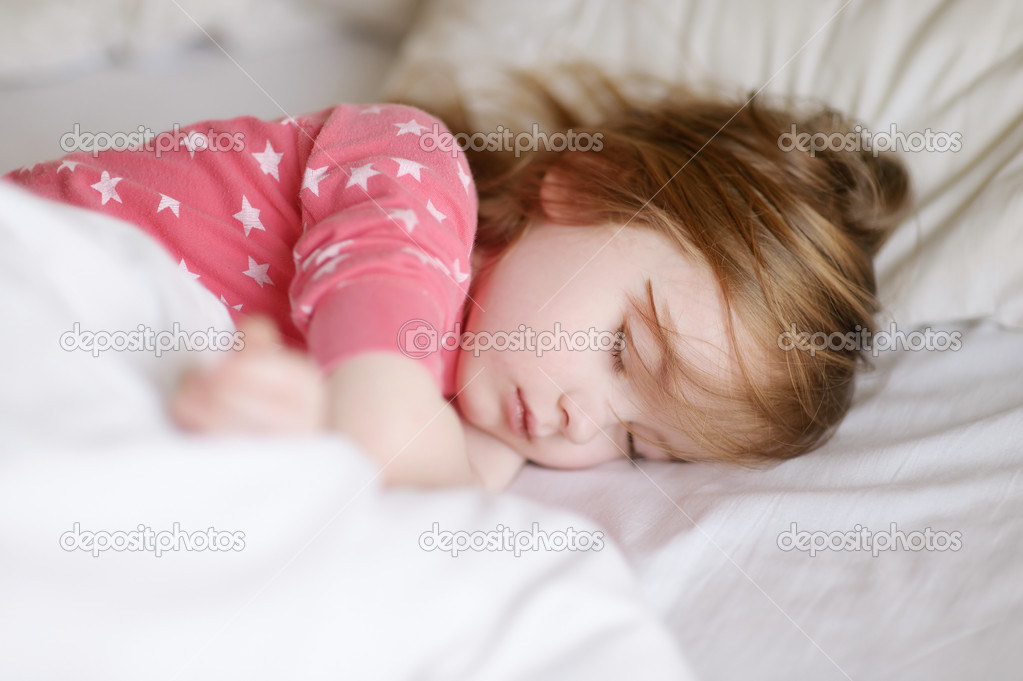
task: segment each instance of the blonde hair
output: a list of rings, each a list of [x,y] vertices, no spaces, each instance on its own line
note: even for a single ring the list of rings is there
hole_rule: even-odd
[[[645,366],[636,379],[647,394],[656,387],[665,398],[656,413],[669,428],[682,432],[716,459],[749,466],[797,456],[826,441],[849,408],[857,367],[867,360],[856,348],[786,351],[778,340],[790,330],[843,334],[871,328],[878,308],[873,257],[909,208],[909,178],[902,164],[886,155],[872,155],[870,151],[783,151],[779,142],[782,133],[852,133],[851,122],[827,107],[800,115],[764,104],[759,96],[745,102],[668,92],[656,101],[631,101],[603,76],[583,69],[578,78],[599,104],[601,123],[589,126],[535,77],[520,74],[515,78],[541,99],[556,122],[554,129],[601,135],[601,151],[535,151],[514,159],[509,153],[467,150],[481,200],[476,247],[496,260],[536,218],[568,225],[623,225],[654,230],[712,269],[720,285],[729,338],[742,381],[724,386],[683,356],[668,355],[660,367]],[[455,131],[470,132],[464,107],[435,112]],[[666,443],[650,442],[682,461],[695,452],[673,451]],[[652,332],[663,338],[668,332],[657,320],[643,319]],[[555,178],[559,191],[540,193]]]

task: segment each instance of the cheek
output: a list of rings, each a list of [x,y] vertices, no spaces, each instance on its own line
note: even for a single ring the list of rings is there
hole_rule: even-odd
[[[490,350],[474,352],[474,348],[468,347],[459,351],[455,375],[456,404],[462,417],[482,430],[489,432],[504,427],[505,416],[502,398],[513,386],[522,382],[523,378],[535,374],[535,368],[530,365],[531,354],[527,353]]]

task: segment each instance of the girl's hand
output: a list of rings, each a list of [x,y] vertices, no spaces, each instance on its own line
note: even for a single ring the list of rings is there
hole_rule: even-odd
[[[236,431],[293,433],[314,431],[326,427],[326,388],[316,365],[302,353],[283,347],[276,326],[268,318],[249,318],[238,327],[243,334],[244,348],[232,353],[212,368],[192,370],[185,376],[172,400],[171,415],[180,426],[188,429],[210,432]]]

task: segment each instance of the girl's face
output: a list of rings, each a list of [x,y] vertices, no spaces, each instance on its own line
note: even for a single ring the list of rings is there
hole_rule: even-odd
[[[697,447],[681,433],[669,431],[650,416],[650,397],[640,395],[629,375],[639,370],[637,359],[642,356],[648,366],[658,367],[662,350],[627,298],[648,301],[647,286],[652,287],[658,321],[686,339],[684,357],[725,380],[733,380],[734,361],[728,349],[724,310],[716,278],[706,265],[694,262],[664,237],[649,229],[633,227],[575,227],[542,222],[531,224],[519,240],[478,281],[470,301],[465,331],[489,336],[477,339],[479,353],[465,347],[460,351],[456,375],[458,410],[469,423],[507,443],[529,460],[554,468],[581,468],[630,455],[629,435],[614,414],[645,438],[667,442],[686,452]],[[666,459],[668,455],[635,438],[634,453],[645,458]],[[619,355],[615,351],[615,335],[628,319],[631,337]],[[696,450],[691,459],[710,458]]]

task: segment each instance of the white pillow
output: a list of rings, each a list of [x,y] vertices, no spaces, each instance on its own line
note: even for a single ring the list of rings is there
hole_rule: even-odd
[[[431,0],[424,5],[416,26],[407,39],[384,89],[388,97],[441,105],[447,94],[436,78],[424,77],[440,65],[452,73],[456,87],[490,128],[513,120],[493,97],[496,70],[506,66],[542,71],[552,63],[585,60],[621,77],[636,71],[697,88],[740,96],[764,86],[764,93],[819,99],[855,117],[872,133],[938,133],[959,136],[960,151],[920,151],[901,154],[912,175],[917,209],[882,250],[878,262],[882,303],[903,329],[962,319],[991,317],[1004,324],[1023,327],[1023,232],[1019,225],[1023,204],[1023,127],[1020,123],[1023,95],[1023,6],[1013,0],[996,0],[980,6],[967,2],[861,2],[648,0],[627,3],[616,0],[524,0],[513,4],[498,0]]]

